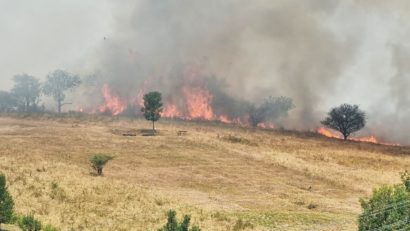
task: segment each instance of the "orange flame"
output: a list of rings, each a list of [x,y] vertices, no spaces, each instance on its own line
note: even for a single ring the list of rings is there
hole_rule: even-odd
[[[173,104],[166,104],[164,107],[163,112],[161,114],[162,117],[171,118],[175,118],[182,117],[182,113],[178,110],[177,106]]]
[[[361,137],[347,138],[350,140],[361,142],[365,142],[370,143],[387,145],[394,146],[402,146],[399,144],[384,142],[379,141],[375,136],[369,136],[367,137]],[[317,130],[317,132],[320,134],[327,137],[339,139],[343,139],[343,137],[339,134],[327,129],[323,127],[322,127]]]
[[[114,115],[117,115],[123,112],[126,108],[126,103],[117,96],[113,96],[109,87],[107,84],[104,84],[101,91],[105,101],[105,105],[100,106],[99,109],[100,112],[104,112],[108,110]]]
[[[183,87],[183,92],[186,102],[187,109],[188,113],[188,118],[186,119],[200,119],[211,120],[215,117],[211,106],[212,98],[212,96],[208,90],[206,89],[201,88],[197,87],[193,88]]]

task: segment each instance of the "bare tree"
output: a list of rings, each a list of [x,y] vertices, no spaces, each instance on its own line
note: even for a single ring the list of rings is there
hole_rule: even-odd
[[[328,115],[321,123],[325,126],[338,131],[341,132],[345,140],[354,132],[358,131],[364,127],[366,123],[366,117],[364,112],[360,110],[358,106],[356,105],[343,104],[338,107],[332,108],[328,114]]]

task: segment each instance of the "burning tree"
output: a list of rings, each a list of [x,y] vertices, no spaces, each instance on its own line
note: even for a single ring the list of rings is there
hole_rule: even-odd
[[[321,123],[325,126],[338,131],[343,134],[344,140],[347,140],[348,136],[354,132],[358,131],[364,127],[366,122],[365,113],[359,109],[360,108],[356,105],[343,104],[338,107],[332,108],[330,112],[328,112],[328,116]]]
[[[65,104],[63,103],[65,99],[65,91],[72,89],[78,86],[81,82],[78,76],[76,76],[61,70],[56,70],[47,76],[47,79],[43,86],[43,90],[44,94],[48,96],[52,96],[57,103],[58,114],[59,113],[61,113],[61,109]]]
[[[259,126],[257,125],[265,121],[271,119],[277,119],[284,116],[287,116],[289,110],[290,110],[294,107],[292,99],[287,97],[270,97],[265,100],[261,106],[257,107],[251,104],[249,112],[249,120],[250,124],[254,127]]]
[[[154,132],[155,130],[155,121],[158,121],[161,117],[161,113],[163,110],[162,96],[160,92],[159,92],[153,91],[155,92],[150,92],[144,95],[143,99],[144,101],[144,105],[141,110],[143,112],[144,116],[147,120],[152,121],[153,129]]]

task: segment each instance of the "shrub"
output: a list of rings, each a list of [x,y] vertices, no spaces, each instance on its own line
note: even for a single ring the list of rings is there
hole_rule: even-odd
[[[390,230],[409,230],[410,214],[410,194],[403,185],[398,185],[394,186],[384,186],[378,189],[374,190],[372,197],[368,200],[361,200],[361,205],[363,209],[363,213],[359,217],[359,231],[376,230],[381,230],[385,231]]]
[[[43,231],[58,231],[58,229],[50,225],[46,225],[42,230]]]
[[[167,223],[164,227],[158,230],[159,231],[200,231],[200,228],[196,226],[195,226],[190,229],[189,230],[190,222],[190,216],[186,215],[185,215],[183,220],[182,223],[178,223],[177,219],[176,218],[176,213],[174,210],[170,210],[167,214],[168,218]]]
[[[21,217],[18,221],[18,226],[24,231],[40,231],[42,227],[41,222],[36,219],[35,219],[33,215],[28,215]]]
[[[233,228],[233,231],[235,231],[244,230],[249,228],[252,229],[254,228],[253,224],[248,221],[243,221],[242,219],[238,219],[235,224]]]
[[[401,178],[404,185],[407,191],[410,192],[410,172],[406,170],[403,174],[402,172]]]
[[[92,168],[97,172],[97,175],[101,176],[103,172],[103,169],[107,162],[113,159],[113,157],[108,155],[100,154],[95,154],[90,160]]]
[[[0,230],[1,228],[1,224],[4,223],[8,223],[12,220],[13,216],[13,212],[14,204],[13,200],[7,189],[6,184],[6,179],[4,175],[0,175]]]

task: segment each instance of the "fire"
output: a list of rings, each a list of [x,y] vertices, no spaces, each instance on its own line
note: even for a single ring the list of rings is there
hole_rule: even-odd
[[[400,146],[400,144],[399,144],[384,142],[379,141],[375,136],[369,136],[367,137],[361,137],[347,138],[350,140],[362,142],[372,143],[376,144],[380,144],[392,146]],[[317,132],[320,134],[327,137],[339,139],[343,139],[343,137],[339,134],[327,129],[323,127],[322,127],[317,130]]]
[[[212,96],[208,90],[199,87],[191,88],[185,86],[183,89],[183,93],[186,101],[187,111],[188,111],[188,115],[187,119],[200,119],[211,120],[215,119],[215,118],[211,104],[212,100]]]
[[[331,131],[326,129],[327,128],[322,127],[320,128],[319,128],[317,132],[322,135],[326,136],[327,137],[333,138],[342,139],[341,135],[335,133]]]
[[[118,115],[124,111],[126,109],[127,105],[121,98],[117,96],[113,96],[109,87],[107,84],[104,84],[101,90],[102,92],[103,97],[105,101],[105,104],[101,106],[100,106],[98,110],[101,112],[104,112],[108,110],[114,115]]]
[[[162,117],[171,118],[178,118],[182,117],[182,113],[178,110],[177,106],[173,104],[166,104],[164,107],[163,111],[161,115]]]

